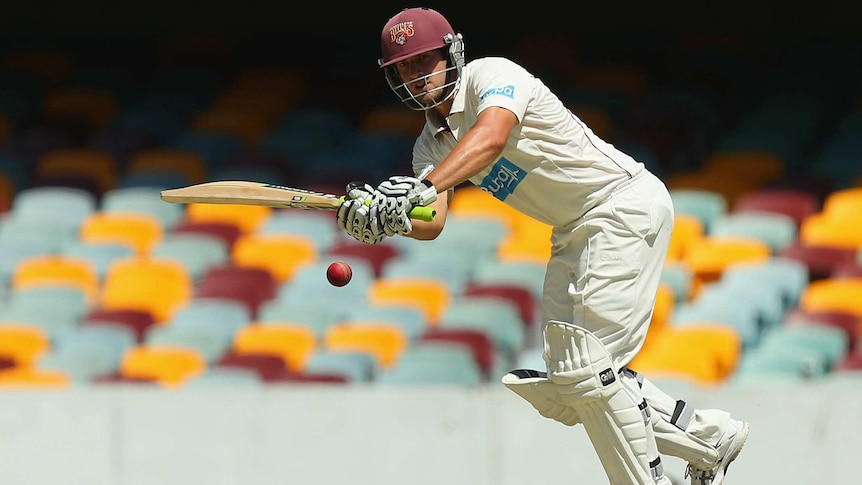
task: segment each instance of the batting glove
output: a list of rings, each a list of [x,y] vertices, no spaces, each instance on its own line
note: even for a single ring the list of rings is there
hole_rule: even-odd
[[[388,235],[383,229],[384,221],[380,216],[377,208],[373,204],[369,207],[363,199],[346,199],[340,206],[337,213],[337,223],[339,227],[356,240],[371,245],[376,244],[384,240]]]
[[[346,198],[349,199],[371,200],[376,190],[370,185],[361,181],[352,181],[346,185]]]
[[[426,206],[437,200],[437,189],[429,182],[412,177],[402,176],[393,176],[380,184],[372,195],[372,205],[379,206],[386,219],[384,229],[387,234],[409,234],[412,230],[412,223],[409,217],[410,210],[418,206]]]

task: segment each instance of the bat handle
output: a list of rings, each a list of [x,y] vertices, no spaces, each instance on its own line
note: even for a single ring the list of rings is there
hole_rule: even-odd
[[[413,219],[429,222],[435,220],[436,216],[436,209],[431,207],[423,206],[418,206],[413,208],[412,208],[409,214],[410,218]],[[343,195],[339,200],[342,202],[346,199]],[[370,204],[370,200],[366,200],[366,204]]]

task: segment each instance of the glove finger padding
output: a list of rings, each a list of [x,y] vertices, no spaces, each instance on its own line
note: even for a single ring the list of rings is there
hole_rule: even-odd
[[[409,203],[405,197],[388,197],[377,190],[371,203],[371,207],[377,209],[381,220],[382,228],[388,236],[392,236],[396,234],[409,234],[413,230],[412,223],[409,217],[408,212]]]
[[[387,237],[382,228],[379,215],[376,210],[366,205],[363,200],[346,200],[339,208],[337,218],[337,223],[345,232],[358,241],[368,244],[377,244]]]
[[[366,200],[371,199],[376,190],[370,185],[364,182],[358,181],[352,181],[346,185],[346,199],[353,199]]]

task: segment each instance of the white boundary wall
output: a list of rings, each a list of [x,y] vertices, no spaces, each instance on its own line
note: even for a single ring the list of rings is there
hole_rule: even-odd
[[[61,391],[0,391],[0,485],[329,485],[501,485],[606,484],[606,480],[581,425],[572,429],[540,417],[529,405],[499,384],[469,391],[461,388],[297,387],[199,387],[176,391],[148,388],[102,386]],[[851,382],[696,389],[684,389],[689,401],[702,407],[720,407],[752,422],[752,433],[744,452],[731,469],[732,485],[779,483],[786,485],[828,485],[854,482],[862,456],[862,381]],[[673,458],[664,460],[669,477],[682,484],[683,462]]]

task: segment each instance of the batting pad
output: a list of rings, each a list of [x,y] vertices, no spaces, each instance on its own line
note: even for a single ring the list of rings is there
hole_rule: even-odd
[[[573,324],[551,321],[545,326],[545,360],[548,366],[548,379],[556,385],[562,403],[575,410],[583,424],[612,485],[650,485],[670,483],[661,473],[660,459],[650,464],[649,453],[650,449],[646,423],[639,405],[623,387],[611,357],[600,340],[587,330]]]
[[[567,426],[574,426],[581,422],[578,413],[572,408],[561,403],[555,384],[548,380],[547,373],[529,369],[514,370],[503,376],[502,381],[504,385],[527,401],[544,417],[555,420]]]

